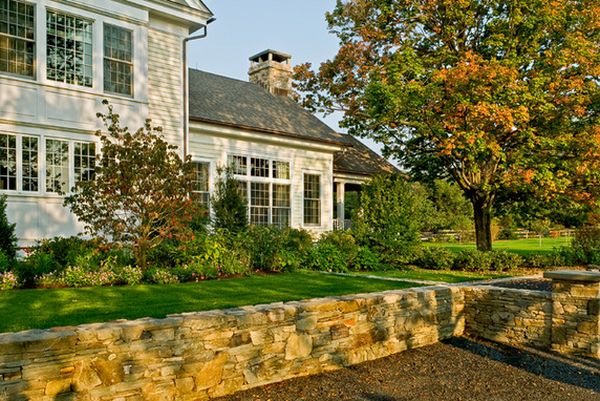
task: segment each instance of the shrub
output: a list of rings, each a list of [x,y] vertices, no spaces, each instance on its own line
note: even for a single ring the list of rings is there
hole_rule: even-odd
[[[9,260],[13,260],[16,256],[17,246],[17,239],[15,234],[15,230],[16,224],[10,224],[8,220],[6,211],[7,205],[7,198],[5,194],[0,197],[0,249]]]
[[[116,276],[111,270],[103,269],[96,271],[90,271],[81,266],[71,266],[66,268],[57,281],[59,283],[69,287],[89,287],[109,285],[116,282]]]
[[[385,266],[381,261],[379,255],[372,250],[366,246],[359,246],[357,252],[353,262],[353,269],[358,270],[376,271],[383,270]]]
[[[170,271],[166,269],[156,268],[151,268],[144,272],[144,281],[154,284],[174,284],[180,282],[177,276]]]
[[[0,290],[8,290],[13,289],[18,287],[18,282],[17,278],[13,272],[7,271],[9,272],[0,272]]]
[[[4,273],[10,271],[12,267],[13,261],[5,254],[3,250],[0,249],[0,273]]]
[[[91,251],[95,251],[97,249],[98,243],[92,243],[92,241],[87,241],[79,237],[57,237],[49,239],[45,239],[40,241],[33,250],[34,253],[42,253],[51,255],[59,268],[77,264],[76,259],[83,254],[87,254]]]
[[[308,253],[306,263],[306,267],[313,270],[336,272],[347,272],[349,267],[347,262],[347,258],[337,246],[328,242],[322,242],[312,247]]]
[[[211,204],[214,215],[213,223],[214,229],[223,229],[233,233],[237,233],[246,229],[248,225],[247,212],[247,200],[242,196],[243,191],[240,190],[240,182],[233,177],[233,171],[231,167],[218,169],[218,178],[215,185],[215,192],[211,199]]]
[[[584,264],[600,264],[600,227],[588,227],[577,230],[574,238],[571,243],[571,248],[577,261],[578,262]]]
[[[419,235],[425,221],[425,211],[432,208],[425,193],[399,175],[383,175],[375,177],[366,185],[362,188],[360,200],[360,210],[354,215],[353,230],[360,245],[367,245],[379,253],[386,262],[395,263],[406,263],[410,261],[413,249],[419,247]]]
[[[57,271],[59,267],[52,254],[40,252],[34,252],[28,256],[25,260],[16,264],[14,270],[20,284],[25,287],[34,287],[37,279],[43,276]]]
[[[140,284],[143,279],[143,271],[139,268],[130,266],[126,266],[115,270],[114,274],[115,284],[136,285]]]
[[[490,269],[492,261],[492,257],[490,252],[484,252],[476,250],[472,250],[463,250],[456,254],[453,265],[453,269],[457,270],[468,271],[485,271]]]
[[[491,262],[490,269],[494,271],[507,271],[514,270],[518,268],[523,265],[524,259],[520,256],[516,254],[504,251],[493,251],[490,253],[491,257]]]
[[[359,251],[359,247],[352,233],[348,230],[336,230],[323,234],[319,240],[319,244],[329,244],[339,249],[346,257],[346,262],[349,267],[353,265]]]
[[[453,267],[455,260],[455,254],[447,249],[440,247],[424,247],[421,253],[416,259],[415,264],[421,268],[435,270],[448,270]]]

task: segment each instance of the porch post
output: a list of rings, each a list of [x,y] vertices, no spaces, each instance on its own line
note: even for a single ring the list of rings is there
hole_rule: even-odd
[[[336,182],[336,188],[337,210],[337,215],[340,229],[344,229],[345,211],[345,204],[344,206],[345,198],[345,182]]]

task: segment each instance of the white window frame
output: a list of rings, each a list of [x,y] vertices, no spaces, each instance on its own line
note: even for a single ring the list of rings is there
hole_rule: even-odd
[[[210,213],[212,209],[212,207],[210,199],[213,193],[213,181],[214,173],[213,169],[215,164],[213,160],[197,158],[192,158],[191,163],[203,163],[208,164],[208,187],[209,203],[207,211]],[[204,191],[194,191],[193,189],[192,193],[204,193]]]
[[[90,143],[94,143],[96,156],[101,152],[100,143],[97,138],[81,135],[75,135],[71,137],[64,135],[49,135],[32,132],[14,131],[10,131],[3,129],[0,132],[1,135],[11,135],[16,137],[17,155],[17,190],[8,190],[0,189],[0,194],[35,197],[56,197],[61,198],[71,193],[71,189],[75,186],[74,147],[75,142]],[[61,194],[47,191],[46,184],[46,174],[47,170],[46,165],[46,139],[55,140],[60,140],[68,142],[68,167],[69,179],[67,191]],[[23,190],[23,166],[22,151],[23,137],[35,137],[38,141],[38,191],[27,191]]]
[[[245,183],[246,187],[247,201],[247,210],[248,221],[251,221],[251,183],[259,183],[268,184],[269,190],[268,225],[273,225],[273,184],[286,185],[290,186],[289,213],[289,226],[292,226],[293,210],[293,193],[292,189],[293,177],[293,170],[292,161],[283,158],[264,155],[256,153],[248,154],[237,153],[233,152],[226,155],[227,164],[229,161],[230,157],[244,157],[246,160],[246,175],[236,174],[233,175],[234,178]],[[269,172],[267,177],[251,176],[252,169],[251,164],[251,158],[260,159],[264,159],[268,160],[268,164]],[[289,163],[289,179],[285,179],[273,178],[273,161]]]
[[[302,194],[301,211],[302,213],[301,218],[302,227],[312,228],[319,227],[323,227],[323,188],[324,190],[323,181],[323,171],[306,170],[302,170],[302,184],[301,188]],[[312,175],[319,176],[319,224],[309,223],[305,223],[305,196],[304,198],[305,181],[306,175]]]
[[[38,4],[32,2],[28,0],[18,0],[18,2],[33,6],[33,11],[34,25],[33,29],[34,33],[34,39],[32,40],[27,39],[18,37],[15,38],[26,41],[33,42],[34,47],[33,52],[33,64],[32,68],[33,70],[31,76],[8,72],[9,71],[0,71],[0,74],[21,79],[32,81],[36,80],[38,76],[38,52],[39,44],[40,36],[39,38],[38,19],[39,18],[38,11]],[[5,35],[10,37],[12,35]],[[4,36],[2,33],[0,36]],[[44,43],[45,45],[45,38]]]

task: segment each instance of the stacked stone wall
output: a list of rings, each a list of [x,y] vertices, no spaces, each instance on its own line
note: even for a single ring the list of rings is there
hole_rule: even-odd
[[[96,324],[50,330],[40,330],[0,335],[0,400],[94,400],[111,401],[164,400],[201,400],[294,377],[318,373],[382,357],[413,348],[432,344],[442,339],[462,334],[464,326],[463,311],[463,295],[461,288],[431,287],[427,288],[293,302],[171,316],[165,319],[144,319]]]
[[[544,349],[550,347],[552,334],[552,296],[551,292],[513,289],[490,286],[463,287],[465,304],[465,334],[508,344],[529,346]]]

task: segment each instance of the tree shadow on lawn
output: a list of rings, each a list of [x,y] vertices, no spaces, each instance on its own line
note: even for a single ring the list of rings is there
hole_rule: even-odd
[[[442,342],[452,346],[492,360],[500,362],[548,379],[600,392],[600,361],[591,359],[560,355],[546,352],[524,349],[497,343],[476,341],[463,337],[455,337]]]

